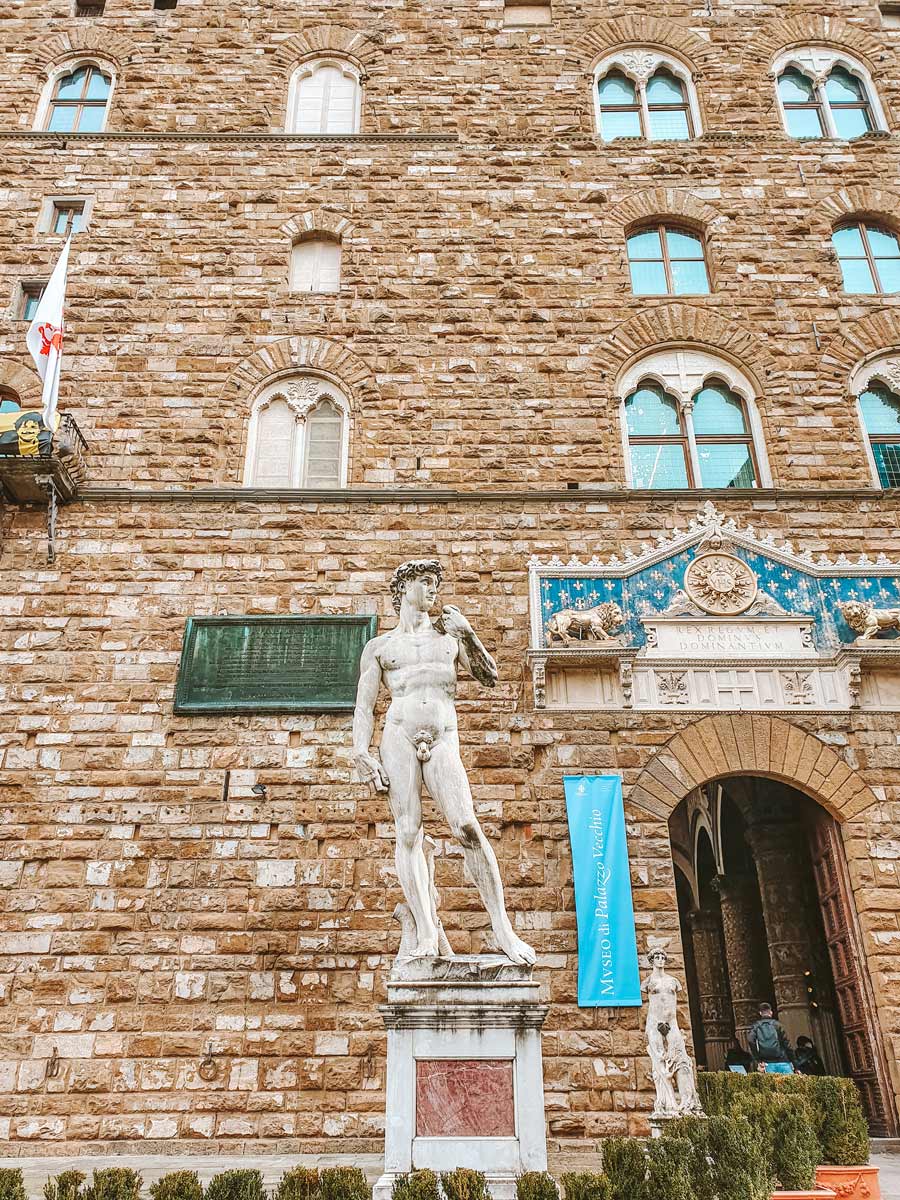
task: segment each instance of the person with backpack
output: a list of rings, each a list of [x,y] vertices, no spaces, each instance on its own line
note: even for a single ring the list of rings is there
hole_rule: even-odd
[[[751,1027],[748,1034],[748,1043],[751,1054],[764,1070],[779,1069],[775,1064],[785,1065],[791,1071],[794,1057],[789,1038],[782,1025],[774,1018],[772,1006],[763,1002],[759,1007],[759,1018]]]

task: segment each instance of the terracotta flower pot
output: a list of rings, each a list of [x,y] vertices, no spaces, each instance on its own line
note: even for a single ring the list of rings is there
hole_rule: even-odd
[[[878,1168],[871,1166],[840,1166],[824,1165],[817,1168],[816,1175],[817,1183],[821,1186],[832,1190],[840,1200],[881,1200]]]
[[[836,1193],[828,1188],[817,1187],[815,1190],[805,1191],[785,1191],[779,1190],[772,1193],[772,1200],[835,1200]]]

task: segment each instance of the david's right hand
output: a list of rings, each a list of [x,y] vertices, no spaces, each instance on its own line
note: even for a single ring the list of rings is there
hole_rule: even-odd
[[[376,792],[383,792],[389,789],[389,781],[385,769],[378,759],[368,753],[361,753],[353,755],[353,764],[356,769],[361,781],[370,783]]]

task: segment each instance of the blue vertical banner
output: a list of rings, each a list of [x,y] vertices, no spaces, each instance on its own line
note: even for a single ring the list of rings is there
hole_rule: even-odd
[[[572,854],[578,939],[578,1006],[583,1007],[620,1007],[641,1005],[640,981],[621,779],[612,775],[563,777]]]

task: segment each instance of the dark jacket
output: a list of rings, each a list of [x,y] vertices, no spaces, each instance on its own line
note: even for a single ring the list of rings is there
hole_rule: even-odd
[[[818,1053],[814,1047],[803,1046],[796,1049],[794,1063],[796,1070],[803,1074],[823,1076],[827,1073]]]
[[[752,1025],[748,1034],[748,1044],[751,1052],[756,1060],[764,1063],[793,1062],[793,1054],[790,1041],[782,1025],[772,1017],[762,1017]]]

